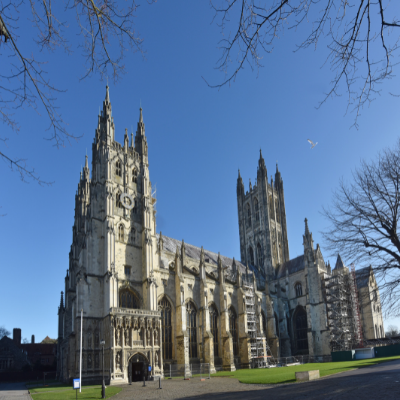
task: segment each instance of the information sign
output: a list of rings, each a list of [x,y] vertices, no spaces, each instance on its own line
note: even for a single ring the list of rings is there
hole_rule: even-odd
[[[80,380],[78,379],[74,379],[73,382],[73,389],[79,389],[80,387]]]

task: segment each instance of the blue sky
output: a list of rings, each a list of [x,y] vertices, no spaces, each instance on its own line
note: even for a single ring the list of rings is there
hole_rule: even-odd
[[[354,114],[346,114],[346,96],[329,100],[320,110],[315,109],[333,77],[328,67],[321,68],[327,55],[326,42],[321,42],[317,52],[311,49],[294,53],[295,46],[310,29],[310,25],[282,34],[272,54],[266,56],[259,74],[246,68],[232,85],[219,90],[208,88],[202,77],[213,83],[221,82],[224,76],[214,68],[219,57],[218,42],[221,38],[219,29],[212,21],[213,14],[207,2],[187,2],[175,0],[139,7],[136,26],[144,40],[145,60],[138,54],[130,54],[126,59],[126,74],[116,83],[110,79],[110,94],[118,141],[122,142],[125,128],[136,130],[141,102],[149,147],[150,177],[157,190],[157,232],[229,256],[240,258],[236,195],[236,180],[239,167],[246,189],[250,178],[254,185],[260,147],[270,175],[274,174],[277,160],[284,183],[290,254],[291,259],[303,253],[302,236],[306,216],[315,241],[320,244],[327,260],[320,232],[326,228],[326,222],[320,214],[323,205],[329,205],[332,193],[341,178],[348,179],[360,160],[373,158],[379,150],[394,143],[398,137],[400,99],[388,95],[388,91],[400,93],[400,80],[394,79],[382,86],[382,94],[370,107],[363,110],[358,131],[350,128],[354,121]],[[75,193],[87,150],[90,159],[98,112],[105,95],[105,83],[97,76],[79,81],[85,70],[73,25],[71,24],[71,47],[75,50],[70,56],[60,51],[53,54],[39,53],[39,57],[47,61],[48,78],[57,86],[68,90],[58,96],[58,104],[70,132],[83,138],[59,150],[45,140],[48,123],[41,109],[39,115],[29,109],[15,111],[22,128],[17,136],[4,125],[0,127],[8,138],[8,156],[26,158],[44,180],[55,182],[51,187],[23,182],[2,163],[0,204],[2,214],[0,236],[1,249],[0,326],[21,328],[23,338],[35,334],[37,340],[57,336],[57,309],[68,263],[68,255],[71,243]],[[32,41],[28,26],[20,30],[22,48],[29,51]],[[319,143],[315,149],[311,150],[307,138]],[[386,327],[393,322],[400,327],[400,319],[386,321]]]

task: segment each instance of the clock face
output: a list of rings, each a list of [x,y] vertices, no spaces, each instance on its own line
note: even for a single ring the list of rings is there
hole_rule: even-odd
[[[126,193],[123,193],[120,198],[120,200],[122,204],[125,208],[129,210],[133,209],[135,204],[134,200],[132,196]]]

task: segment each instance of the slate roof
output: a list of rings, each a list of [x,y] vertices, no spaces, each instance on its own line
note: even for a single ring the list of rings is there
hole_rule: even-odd
[[[370,266],[357,270],[356,271],[356,278],[357,288],[360,289],[364,287],[367,287],[368,285],[371,269],[372,269],[371,266]]]
[[[163,235],[163,245],[164,251],[168,251],[176,254],[176,248],[181,249],[182,241],[177,240]],[[196,260],[200,260],[201,248],[187,243],[185,241],[185,252],[186,256]],[[207,263],[215,265],[217,268],[218,258],[218,254],[204,249],[204,256]],[[233,258],[225,257],[227,256],[220,255],[223,266],[227,266],[231,268],[233,262]],[[237,268],[240,272],[245,273],[247,267],[239,261],[235,260]],[[159,234],[156,234],[157,238],[159,239]],[[256,268],[248,267],[251,269]]]
[[[290,275],[299,271],[304,270],[304,255],[302,255],[297,257],[282,264],[278,270],[276,278],[279,279],[286,276],[286,271],[288,271],[289,275]]]

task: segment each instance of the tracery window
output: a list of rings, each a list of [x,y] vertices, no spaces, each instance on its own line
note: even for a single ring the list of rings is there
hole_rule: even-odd
[[[133,168],[132,173],[132,181],[133,183],[137,183],[137,172],[136,168]]]
[[[276,216],[276,220],[279,224],[281,222],[280,219],[280,213],[278,204],[278,200],[279,199],[275,198],[275,206]]]
[[[258,243],[257,246],[257,254],[258,262],[258,266],[260,269],[263,265],[263,258],[262,251],[260,243]]]
[[[211,332],[213,335],[214,353],[214,357],[218,357],[218,312],[214,305],[212,305],[209,310],[210,322],[210,328]]]
[[[255,217],[256,221],[259,221],[260,218],[259,213],[259,203],[257,197],[254,202],[255,212]]]
[[[229,329],[232,336],[233,346],[233,352],[234,356],[239,356],[238,336],[237,321],[237,316],[235,311],[233,307],[231,306],[228,313],[229,317]]]
[[[295,284],[295,289],[296,297],[298,297],[302,296],[302,286],[300,282],[299,282]]]
[[[269,199],[269,212],[270,218],[271,220],[275,220],[275,217],[274,208],[272,196],[270,194]]]
[[[117,208],[122,208],[121,195],[120,191],[119,193],[118,191],[116,194],[116,204]]]
[[[189,301],[186,306],[187,316],[187,328],[189,335],[189,357],[192,358],[197,358],[197,331],[196,333],[197,327],[196,320],[197,314],[196,309],[194,305],[191,301]]]
[[[127,289],[121,289],[119,292],[119,306],[120,308],[124,308],[139,309],[139,301],[137,297],[130,289],[126,288]]]
[[[298,307],[293,319],[294,323],[295,341],[298,354],[299,353],[304,353],[304,354],[308,352],[307,321],[307,316],[306,312],[303,307]]]
[[[250,265],[254,265],[254,253],[252,248],[250,245],[249,250],[249,261]]]
[[[118,230],[118,238],[120,241],[124,241],[124,226],[121,224],[120,223]]]
[[[162,339],[163,341],[162,346],[163,356],[164,360],[168,360],[172,359],[172,326],[171,319],[172,321],[171,312],[172,308],[170,303],[165,296],[158,302],[159,310],[161,310],[162,334]]]
[[[247,226],[248,228],[251,227],[251,211],[250,206],[251,205],[247,204]]]
[[[119,160],[116,163],[116,175],[120,177],[122,176],[122,172],[121,163]]]

